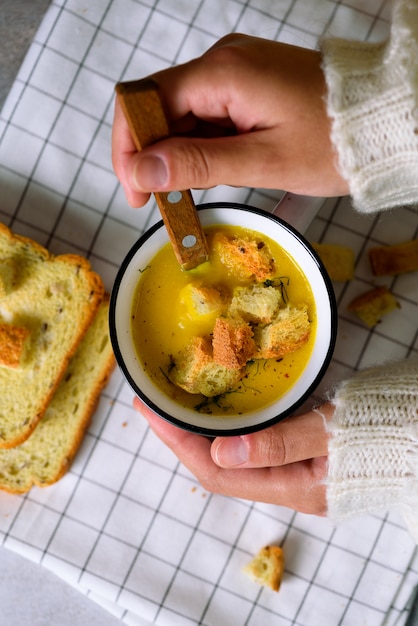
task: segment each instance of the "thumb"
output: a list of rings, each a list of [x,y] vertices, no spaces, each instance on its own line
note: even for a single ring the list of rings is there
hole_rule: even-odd
[[[131,159],[127,174],[135,191],[145,192],[166,191],[191,188],[205,189],[222,184],[234,186],[266,187],[270,176],[272,188],[277,186],[277,155],[273,156],[273,152],[264,137],[264,130],[239,136],[204,139],[174,137],[159,142],[134,155]]]

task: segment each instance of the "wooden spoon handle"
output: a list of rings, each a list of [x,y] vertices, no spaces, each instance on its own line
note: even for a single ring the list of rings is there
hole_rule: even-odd
[[[169,235],[177,259],[183,269],[192,269],[208,259],[208,252],[207,243],[190,190],[162,192],[155,193],[156,200]],[[138,151],[153,143],[170,136],[169,126],[158,91],[158,85],[151,79],[141,80],[119,83],[115,87],[116,92]]]

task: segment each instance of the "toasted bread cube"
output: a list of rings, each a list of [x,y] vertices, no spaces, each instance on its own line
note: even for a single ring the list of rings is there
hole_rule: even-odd
[[[0,366],[16,369],[20,367],[21,364],[26,342],[30,334],[30,330],[26,328],[14,326],[9,324],[2,323],[0,326]]]
[[[282,548],[278,546],[266,546],[260,550],[258,554],[243,568],[244,573],[250,576],[251,579],[259,584],[270,588],[274,591],[279,591],[284,572],[284,556]]]
[[[418,239],[413,240],[394,245],[371,248],[368,253],[370,263],[373,275],[377,276],[394,275],[405,273],[418,270]]]
[[[371,328],[381,322],[382,317],[396,309],[400,309],[400,304],[389,290],[384,287],[378,287],[364,293],[352,300],[348,307],[349,311],[357,315],[367,326]]]
[[[217,232],[214,238],[214,248],[217,252],[222,263],[236,275],[244,279],[254,279],[259,282],[274,277],[276,269],[274,259],[267,245],[261,240],[240,237],[230,236],[223,232]]]
[[[258,283],[250,286],[240,286],[235,288],[229,310],[232,315],[237,315],[246,321],[257,324],[259,323],[266,324],[271,322],[279,307],[283,300],[280,289],[273,286],[267,286],[262,283]]]
[[[308,341],[311,330],[307,307],[305,306],[300,307],[288,306],[281,309],[273,321],[268,325],[264,327],[256,327],[254,330],[254,339],[257,345],[258,350],[255,356],[262,359],[279,358],[298,349]]]
[[[339,245],[313,243],[312,245],[323,263],[331,280],[338,282],[343,282],[352,280],[354,276],[354,253],[352,249],[348,247]]]
[[[214,362],[227,368],[240,369],[254,356],[256,347],[253,338],[253,331],[250,325],[240,318],[217,318],[214,326],[212,343],[213,349],[213,358]]]
[[[180,297],[180,302],[185,306],[188,316],[194,320],[200,320],[204,318],[211,317],[215,318],[216,316],[221,315],[226,306],[227,299],[222,291],[216,287],[212,286],[206,286],[193,282],[188,284],[181,290]]]
[[[201,394],[207,397],[212,397],[220,395],[234,388],[241,379],[242,375],[241,370],[237,369],[227,368],[214,362],[213,357],[211,341],[209,337],[194,337],[185,349],[178,357],[169,375],[172,382],[189,393],[194,394]]]

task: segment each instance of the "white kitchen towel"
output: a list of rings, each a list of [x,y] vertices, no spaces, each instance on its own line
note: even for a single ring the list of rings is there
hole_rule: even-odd
[[[396,618],[403,609],[402,598],[418,579],[415,547],[400,519],[393,515],[370,516],[334,528],[328,521],[281,508],[207,494],[152,433],[132,406],[132,393],[117,370],[102,396],[91,426],[69,473],[55,485],[44,489],[35,488],[23,497],[0,492],[0,541],[4,547],[52,572],[99,603],[124,624],[139,624],[144,620],[158,625],[251,626],[381,625],[390,607]],[[153,201],[140,211],[129,208],[112,169],[110,144],[115,82],[139,77],[202,53],[226,32],[238,31],[313,48],[326,33],[373,41],[385,37],[390,2],[381,0],[365,3],[328,0],[63,0],[53,1],[31,46],[0,116],[0,219],[18,233],[32,237],[55,253],[74,252],[87,256],[110,290],[120,263],[140,234],[160,217]],[[375,218],[355,215],[348,198],[327,200],[306,233],[310,240],[349,245],[356,254],[356,276],[350,284],[334,284],[339,307],[339,334],[333,362],[316,396],[321,396],[334,381],[390,355],[403,357],[418,349],[417,330],[418,297],[415,274],[393,279],[390,285],[403,307],[371,332],[346,311],[349,300],[372,283],[366,255],[370,245],[399,242],[417,236],[418,216],[409,208]],[[242,567],[265,543],[281,543],[286,555],[286,573],[279,594],[258,587],[242,573]],[[193,193],[197,202],[222,201],[244,202],[271,211],[283,192],[223,187]]]

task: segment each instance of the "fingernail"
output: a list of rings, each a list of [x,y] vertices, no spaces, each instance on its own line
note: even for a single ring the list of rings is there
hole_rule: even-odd
[[[215,457],[216,463],[222,467],[232,467],[241,465],[248,461],[248,452],[247,447],[241,437],[232,437],[230,438],[226,438],[220,442],[216,450]]]
[[[157,190],[165,186],[167,179],[167,171],[166,166],[163,160],[156,156],[146,156],[146,157],[139,159],[134,169],[134,183],[139,189],[148,191]]]

